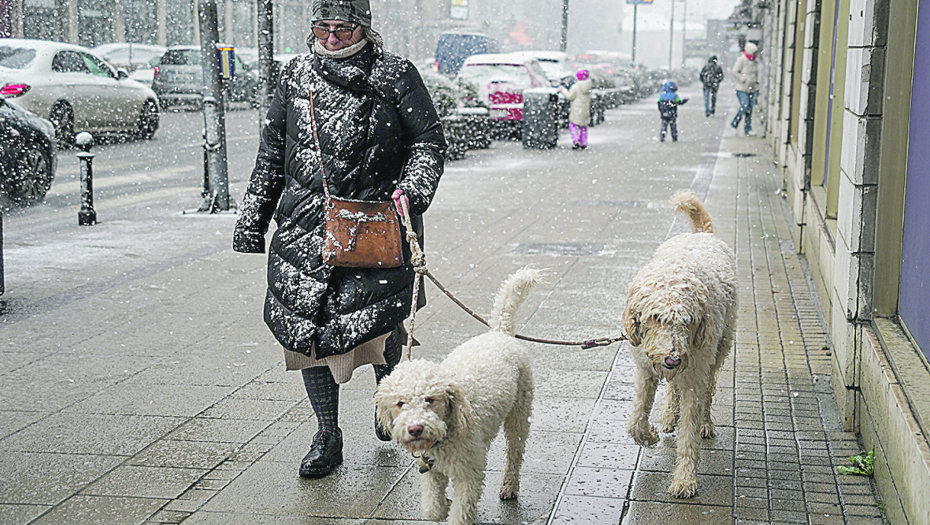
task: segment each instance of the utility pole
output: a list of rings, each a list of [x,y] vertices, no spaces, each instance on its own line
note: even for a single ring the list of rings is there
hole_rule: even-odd
[[[264,130],[265,121],[275,89],[275,70],[276,66],[274,60],[273,0],[257,0],[258,32],[259,72],[260,79],[258,92],[259,102],[259,128],[260,132]]]
[[[205,147],[207,155],[208,176],[210,187],[204,202],[198,211],[206,211],[213,212],[230,210],[225,122],[225,107],[220,75],[220,58],[217,45],[219,38],[216,0],[200,0],[199,6],[201,59],[204,84],[204,95],[203,99]]]
[[[670,37],[669,60],[669,70],[671,71],[673,68],[673,59],[674,37],[674,30],[675,8],[675,0],[671,0],[671,4],[672,6],[671,10],[670,27]]]
[[[634,9],[632,41],[631,64],[635,65],[636,61],[636,48],[637,26],[637,15],[638,3],[634,3]]]
[[[562,25],[560,45],[560,51],[566,52],[567,46],[568,27],[569,13],[569,0],[563,0],[562,5]]]

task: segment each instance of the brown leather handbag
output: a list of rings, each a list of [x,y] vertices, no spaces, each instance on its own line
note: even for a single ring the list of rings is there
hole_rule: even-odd
[[[316,127],[311,92],[311,124],[320,160],[321,174],[325,197],[325,230],[322,256],[325,263],[333,266],[363,268],[392,268],[400,266],[403,262],[402,244],[399,220],[393,202],[368,201],[352,200],[335,197],[330,194],[322,161],[322,153]]]

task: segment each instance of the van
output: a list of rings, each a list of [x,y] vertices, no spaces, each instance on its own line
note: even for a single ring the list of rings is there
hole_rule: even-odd
[[[440,73],[452,77],[456,75],[467,57],[477,54],[498,53],[499,49],[497,40],[481,33],[461,32],[444,32],[439,37],[435,54],[435,68]]]

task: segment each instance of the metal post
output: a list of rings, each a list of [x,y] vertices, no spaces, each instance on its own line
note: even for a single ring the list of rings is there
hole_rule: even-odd
[[[560,46],[560,52],[566,52],[567,46],[568,27],[569,13],[569,0],[563,0],[562,11],[562,26]]]
[[[259,88],[259,132],[263,131],[266,117],[275,89],[275,82],[277,77],[274,59],[273,18],[273,0],[257,0],[257,11],[259,23],[259,37],[258,42],[260,83]]]
[[[78,225],[94,225],[97,221],[96,213],[93,207],[93,191],[92,180],[93,176],[92,163],[94,156],[90,151],[94,144],[93,136],[87,132],[81,132],[75,138],[75,146],[82,151],[77,153],[80,163],[81,208],[78,215]]]
[[[213,212],[230,210],[231,202],[229,195],[225,121],[223,93],[220,77],[220,59],[217,47],[219,39],[217,13],[217,5],[215,0],[200,0],[200,12],[201,60],[205,85],[204,90],[203,106],[210,186],[211,195],[206,198],[210,201],[202,203],[201,210]]]
[[[675,0],[671,1],[672,9],[671,7],[670,28],[670,38],[669,61],[669,71],[673,70],[673,59],[674,37],[674,30],[675,8]]]
[[[634,19],[633,26],[632,43],[631,64],[635,65],[636,61],[636,47],[637,25],[637,15],[638,3],[634,3]]]

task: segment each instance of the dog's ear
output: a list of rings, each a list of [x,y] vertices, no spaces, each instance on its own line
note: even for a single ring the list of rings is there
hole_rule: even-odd
[[[461,431],[467,431],[471,426],[476,418],[472,407],[467,398],[463,389],[456,382],[451,382],[447,386],[445,390],[449,407],[449,416],[445,422],[449,426],[448,433],[451,434]]]
[[[388,432],[392,432],[393,424],[393,417],[390,408],[395,403],[394,396],[389,395],[379,389],[374,396],[373,401],[376,406],[376,419],[379,425]]]
[[[692,348],[696,349],[703,348],[706,343],[710,340],[713,320],[709,314],[698,318],[697,321],[697,326],[693,327],[692,340]]]
[[[634,346],[639,346],[642,342],[641,324],[638,316],[628,304],[625,309],[622,316],[624,328],[629,343]]]

